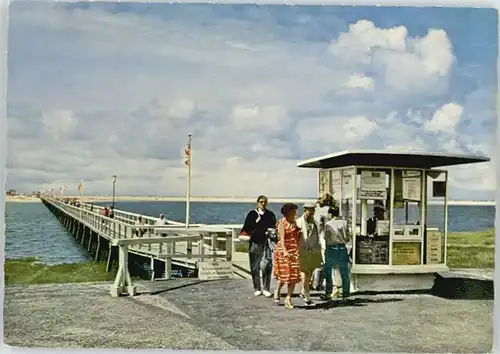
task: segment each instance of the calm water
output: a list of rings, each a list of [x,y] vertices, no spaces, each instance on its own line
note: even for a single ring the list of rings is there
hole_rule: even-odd
[[[6,203],[6,222],[7,226],[5,250],[7,258],[16,258],[32,256],[41,258],[39,259],[47,264],[80,262],[90,259],[83,250],[65,230],[59,222],[42,203]],[[251,203],[200,203],[192,202],[191,207],[191,223],[228,224],[238,224],[242,223],[249,209],[255,206]],[[495,206],[449,206],[449,231],[480,231],[494,227],[495,211]],[[127,211],[155,216],[164,213],[169,219],[181,221],[185,219],[185,203],[181,202],[117,202],[115,208]],[[443,206],[432,205],[429,211],[429,226],[441,227],[440,221],[444,212]],[[268,207],[278,215],[281,205],[271,203]],[[404,220],[403,214],[399,212],[395,214],[396,219]],[[410,210],[408,214],[413,215],[414,211]]]

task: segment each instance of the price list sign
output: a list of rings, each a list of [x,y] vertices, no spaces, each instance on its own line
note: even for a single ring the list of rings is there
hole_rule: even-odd
[[[359,236],[355,239],[357,240],[356,249],[356,264],[388,264],[389,258],[389,241],[388,237],[367,237]]]

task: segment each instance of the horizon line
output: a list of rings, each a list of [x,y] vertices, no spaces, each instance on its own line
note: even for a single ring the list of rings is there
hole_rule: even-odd
[[[211,201],[215,202],[220,201],[226,201],[250,203],[254,202],[257,198],[253,197],[230,196],[191,196],[189,200],[193,202],[200,201]],[[186,196],[155,196],[133,195],[129,195],[127,196],[115,196],[115,201],[135,200],[152,201],[157,200],[162,201],[186,201]],[[270,203],[277,202],[307,202],[317,200],[317,198],[297,197],[267,197]],[[112,201],[112,195],[64,195],[63,197],[80,199],[84,200],[107,201]],[[477,204],[481,203],[490,204],[496,204],[496,200],[485,200],[475,199],[471,200],[461,199],[448,199],[448,204],[452,203],[467,204]],[[6,201],[14,199],[22,199],[33,198],[38,199],[37,197],[23,196],[6,196]],[[443,203],[443,200],[438,200],[428,199],[428,203]],[[61,197],[56,195],[55,197]]]

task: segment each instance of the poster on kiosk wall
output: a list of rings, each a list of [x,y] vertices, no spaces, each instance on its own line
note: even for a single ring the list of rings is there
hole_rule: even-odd
[[[331,193],[330,188],[330,173],[332,173],[328,170],[320,170],[319,175],[319,195],[320,197],[324,195],[326,193]]]
[[[386,177],[386,172],[382,171],[364,170],[366,171],[361,171],[361,184],[359,192],[359,199],[378,200],[387,200]]]
[[[342,180],[341,175],[341,171],[339,170],[332,170],[331,173],[331,190],[334,198],[339,202],[340,202],[341,195],[342,191],[342,183],[341,185]]]
[[[403,171],[402,188],[403,186],[403,199],[410,201],[421,201],[421,171]]]
[[[353,182],[354,168],[347,168],[342,171],[342,188],[341,186],[342,192],[341,191],[342,196],[342,199],[347,199],[352,197],[353,193]]]

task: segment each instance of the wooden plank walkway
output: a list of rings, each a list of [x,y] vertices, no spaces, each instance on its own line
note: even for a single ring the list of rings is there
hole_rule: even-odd
[[[100,215],[104,207],[96,205],[82,203],[78,206],[68,204],[61,200],[44,197],[43,201],[49,204],[63,213],[73,218],[76,222],[85,226],[109,242],[122,239],[145,239],[164,236],[166,243],[160,242],[146,245],[142,244],[128,246],[128,252],[148,259],[165,262],[164,254],[168,244],[167,239],[174,235],[186,235],[185,224],[171,220],[166,220],[168,224],[164,226],[154,225],[158,219],[147,215],[143,215],[115,209],[113,219]],[[235,275],[242,278],[250,278],[248,256],[247,252],[236,252],[235,247],[235,237],[239,232],[241,225],[214,225],[194,224],[189,227],[189,232],[196,230],[206,234],[202,242],[192,242],[188,241],[174,242],[171,251],[173,255],[171,264],[195,270],[198,262],[209,260],[217,261],[230,259],[233,265]],[[228,257],[225,246],[226,242],[221,242],[229,239],[226,234],[230,234],[231,256]],[[144,233],[141,238],[134,233],[139,229]],[[143,221],[143,225],[135,224],[140,216]],[[215,239],[213,234],[218,234]]]

